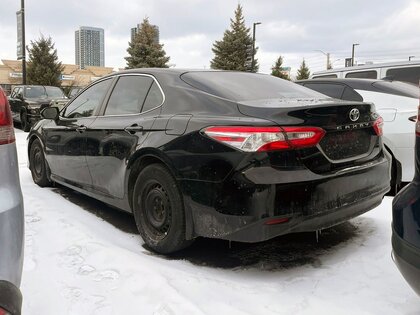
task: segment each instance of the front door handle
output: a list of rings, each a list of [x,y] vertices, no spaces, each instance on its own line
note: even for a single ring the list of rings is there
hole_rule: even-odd
[[[407,119],[413,122],[417,122],[417,116],[412,116]]]
[[[133,124],[133,125],[125,127],[124,130],[125,131],[130,134],[136,134],[134,133],[139,132],[143,131],[143,127],[136,124]]]
[[[76,130],[77,132],[82,133],[86,131],[87,127],[83,125],[82,125],[76,128]]]

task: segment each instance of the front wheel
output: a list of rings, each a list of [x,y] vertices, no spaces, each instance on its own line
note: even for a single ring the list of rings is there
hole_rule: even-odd
[[[180,250],[188,246],[192,241],[186,240],[186,226],[184,206],[181,194],[176,181],[170,172],[162,164],[151,164],[143,169],[140,173],[135,184],[133,196],[133,210],[137,227],[145,243],[149,248],[158,253],[167,254]]]
[[[41,187],[51,186],[51,182],[48,176],[48,168],[40,141],[37,139],[31,143],[29,158],[30,160],[30,168],[32,176],[34,182]]]

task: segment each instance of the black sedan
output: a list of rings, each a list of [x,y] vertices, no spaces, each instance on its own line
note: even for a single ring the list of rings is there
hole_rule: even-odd
[[[401,191],[393,200],[393,222],[392,226],[393,230],[392,236],[393,258],[400,271],[406,280],[420,297],[420,123],[417,118],[416,128],[415,161],[415,175],[413,181]]]
[[[170,253],[184,248],[199,236],[246,242],[258,242],[291,232],[320,230],[340,223],[378,206],[389,189],[390,167],[389,156],[384,152],[381,138],[382,122],[371,104],[334,100],[304,87],[267,75],[239,72],[215,71],[192,71],[173,69],[139,69],[115,73],[91,84],[75,98],[59,113],[56,108],[45,108],[43,114],[44,120],[35,125],[28,137],[29,164],[34,181],[42,187],[57,182],[123,210],[132,212],[141,235],[149,248],[160,253]]]

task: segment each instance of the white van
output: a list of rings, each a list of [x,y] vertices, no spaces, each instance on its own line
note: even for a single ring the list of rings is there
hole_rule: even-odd
[[[400,81],[411,83],[418,85],[420,78],[420,61],[407,61],[405,62],[384,63],[378,64],[368,64],[343,68],[314,72],[311,76],[312,79],[323,78],[323,79],[332,78],[354,78],[377,79],[381,79],[386,77],[391,80]]]

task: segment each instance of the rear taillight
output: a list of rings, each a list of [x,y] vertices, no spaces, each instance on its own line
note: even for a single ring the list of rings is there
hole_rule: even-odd
[[[379,116],[374,123],[373,127],[375,131],[378,136],[382,136],[383,134],[383,118]]]
[[[12,116],[7,98],[2,89],[0,89],[0,145],[5,144],[11,143],[15,141],[15,137],[14,133]]]
[[[317,145],[326,132],[323,129],[315,127],[259,127],[237,126],[215,126],[204,129],[204,133],[213,139],[240,150],[247,152],[283,150],[289,149],[309,147]]]
[[[1,306],[0,308],[0,315],[11,315],[8,311],[4,310]]]

